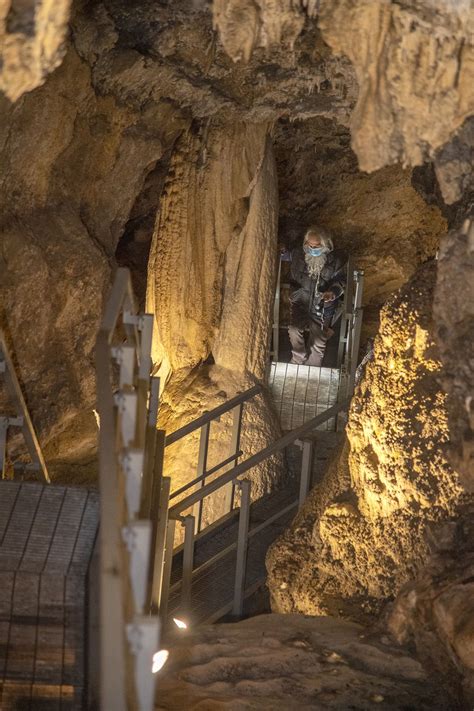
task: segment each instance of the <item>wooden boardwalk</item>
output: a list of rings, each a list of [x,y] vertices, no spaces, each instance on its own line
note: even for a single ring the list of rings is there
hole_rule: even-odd
[[[2,593],[0,597],[0,708],[4,711],[36,710],[41,711],[78,711],[85,707],[85,683],[87,610],[86,597],[87,574],[98,527],[99,507],[98,494],[80,488],[0,481],[0,582]]]

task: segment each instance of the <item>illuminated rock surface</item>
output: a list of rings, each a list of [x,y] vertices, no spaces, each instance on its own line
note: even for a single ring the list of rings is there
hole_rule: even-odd
[[[457,474],[451,468],[444,450],[449,438],[445,395],[436,380],[440,370],[439,355],[433,340],[431,310],[435,277],[435,263],[428,263],[382,308],[380,332],[376,339],[373,361],[367,364],[365,375],[356,392],[351,406],[347,431],[348,443],[327,477],[313,492],[292,526],[270,550],[267,559],[272,605],[275,611],[298,611],[310,614],[344,611],[348,615],[377,609],[377,603],[396,593],[402,584],[414,575],[426,557],[425,528],[428,522],[446,518],[456,513],[462,494]]]
[[[67,23],[69,19],[72,0],[41,0],[37,2],[19,2],[15,0],[0,0],[0,88],[10,100],[15,101],[23,94],[41,85],[48,74],[60,64],[64,55],[64,46],[68,29]]]
[[[394,162],[417,165],[433,156],[434,151],[446,143],[472,112],[474,107],[473,56],[472,31],[474,23],[471,4],[466,0],[452,2],[423,0],[418,3],[381,3],[376,0],[335,0],[318,3],[311,1],[298,6],[288,0],[276,3],[269,0],[259,0],[256,4],[247,0],[214,1],[215,22],[225,48],[233,59],[249,58],[256,47],[280,45],[292,50],[304,26],[306,14],[316,16],[324,39],[336,54],[347,55],[353,64],[359,86],[358,101],[351,118],[352,143],[362,170],[372,171]],[[433,122],[433,111],[438,119]]]
[[[173,642],[169,661],[160,676],[155,708],[168,711],[187,709],[240,709],[251,710],[298,709],[311,710],[340,709],[452,709],[450,698],[427,674],[418,661],[385,637],[370,632],[357,624],[329,618],[306,618],[300,615],[263,615],[240,623],[207,627],[187,633]]]

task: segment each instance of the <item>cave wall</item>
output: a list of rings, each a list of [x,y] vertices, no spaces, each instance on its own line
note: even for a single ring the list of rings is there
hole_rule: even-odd
[[[23,94],[36,88],[42,84],[49,73],[59,66],[65,54],[65,42],[67,35],[72,0],[40,0],[36,2],[23,2],[16,0],[0,0],[0,89],[11,101],[15,101]]]
[[[17,363],[18,372],[36,428],[54,476],[56,462],[90,460],[96,448],[94,345],[104,299],[108,292],[115,263],[114,253],[130,211],[147,175],[187,123],[167,105],[150,107],[146,112],[136,112],[116,97],[98,95],[91,85],[90,70],[71,45],[62,64],[41,87],[27,94],[13,104],[3,97],[0,101],[1,123],[0,146],[2,169],[1,192],[1,318]]]
[[[474,109],[473,69],[474,65],[473,26],[474,20],[470,3],[466,0],[456,3],[426,0],[410,3],[381,3],[376,0],[337,0],[321,3],[312,2],[297,4],[287,0],[276,3],[269,0],[259,0],[255,3],[248,0],[215,0],[213,4],[215,25],[226,50],[233,59],[249,58],[258,47],[270,48],[281,45],[291,52],[304,28],[306,18],[316,18],[323,37],[335,54],[349,58],[354,68],[359,88],[357,102],[351,117],[352,144],[362,170],[372,171],[392,163],[419,165],[428,159],[456,133]]]
[[[326,479],[312,491],[303,509],[287,532],[271,548],[267,557],[268,580],[274,611],[300,611],[306,614],[344,613],[350,615],[362,610],[374,611],[416,573],[426,559],[427,551],[425,533],[427,524],[455,516],[464,500],[463,489],[447,458],[445,449],[449,439],[446,397],[438,382],[441,366],[434,336],[434,325],[431,311],[436,279],[436,263],[430,262],[420,268],[408,283],[393,296],[382,310],[380,331],[375,340],[373,360],[367,364],[365,374],[353,397],[347,427],[347,444]]]

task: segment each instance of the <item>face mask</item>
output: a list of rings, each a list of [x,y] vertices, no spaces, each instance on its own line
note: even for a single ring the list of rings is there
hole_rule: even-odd
[[[326,248],[324,247],[311,247],[307,245],[305,248],[305,250],[310,256],[317,257],[322,255],[326,252]]]

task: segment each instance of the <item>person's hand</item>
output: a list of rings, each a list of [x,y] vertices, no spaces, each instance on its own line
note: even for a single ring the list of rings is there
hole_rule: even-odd
[[[331,291],[327,291],[322,294],[322,298],[324,302],[328,302],[333,300],[336,298],[334,293]]]

